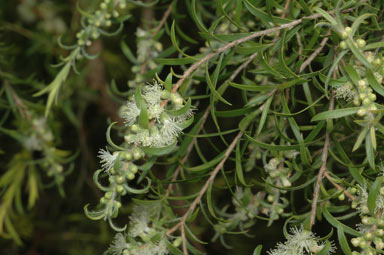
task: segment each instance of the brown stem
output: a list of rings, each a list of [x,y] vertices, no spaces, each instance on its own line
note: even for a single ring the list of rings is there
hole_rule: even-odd
[[[313,195],[312,207],[311,211],[310,228],[311,229],[315,221],[317,206],[319,196],[319,192],[322,181],[322,179],[326,170],[327,159],[328,155],[329,141],[329,133],[330,132],[326,131],[325,138],[325,140],[322,152],[322,159],[321,157],[322,164],[319,171],[315,188]],[[333,110],[334,106],[334,96],[332,92],[330,100],[329,110]]]
[[[353,201],[355,198],[355,197],[342,187],[333,181],[332,177],[329,175],[328,171],[325,171],[324,174],[325,177],[330,181],[332,185],[338,189],[339,191],[343,191],[344,194]]]

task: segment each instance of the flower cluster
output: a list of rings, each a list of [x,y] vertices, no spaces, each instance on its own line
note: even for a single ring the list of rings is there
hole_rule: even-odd
[[[66,155],[68,157],[68,152],[56,149],[54,145],[53,140],[53,136],[52,132],[46,122],[46,118],[42,117],[35,117],[33,114],[29,113],[32,119],[28,121],[29,127],[23,140],[23,147],[32,152],[34,151],[38,151],[42,152],[43,160],[39,161],[39,166],[47,172],[47,176],[54,178],[56,183],[59,185],[64,181],[64,168],[61,163]]]
[[[162,43],[155,40],[153,32],[150,30],[144,30],[138,26],[136,33],[137,43],[136,62],[131,69],[132,73],[137,73],[134,80],[129,80],[128,84],[130,88],[136,88],[140,83],[145,82],[145,78],[143,73],[147,67],[151,70],[157,69],[158,65],[154,60],[159,54],[163,49]]]
[[[143,158],[145,154],[140,148],[135,147],[130,149],[120,151],[116,151],[112,153],[107,149],[100,149],[99,154],[100,162],[103,168],[95,172],[94,176],[94,180],[99,188],[105,192],[104,196],[100,198],[100,206],[103,208],[97,212],[89,211],[85,208],[86,215],[90,218],[95,220],[103,218],[109,220],[110,226],[116,230],[122,230],[114,226],[111,219],[117,217],[119,209],[122,206],[120,198],[128,193],[135,194],[141,194],[146,192],[150,186],[150,182],[148,179],[148,185],[142,189],[132,188],[130,182],[136,178],[136,174],[139,173],[139,166],[134,162]],[[107,173],[109,185],[107,187],[103,186],[99,183],[99,175],[104,171]]]
[[[145,86],[142,92],[141,98],[134,97],[129,101],[127,102],[126,107],[123,112],[123,117],[127,126],[130,128],[128,132],[125,136],[125,141],[130,144],[148,147],[164,147],[175,143],[178,136],[186,126],[188,122],[191,122],[192,112],[191,107],[183,104],[183,99],[179,94],[163,90],[162,86],[155,81],[154,84]],[[148,119],[152,121],[153,125],[146,127],[137,123],[142,115],[146,114]],[[172,103],[165,106],[161,105],[163,100],[166,100]]]
[[[352,192],[357,194],[356,199],[352,203],[352,208],[357,208],[360,213],[361,218],[361,222],[358,226],[358,230],[362,233],[362,237],[356,237],[351,239],[351,242],[354,247],[358,247],[363,251],[361,252],[354,251],[353,254],[357,254],[374,255],[378,254],[375,249],[380,250],[384,249],[384,218],[382,212],[384,209],[384,187],[381,187],[377,195],[375,204],[376,206],[375,210],[374,215],[371,215],[368,206],[368,192],[366,186],[358,186],[358,189],[354,188]]]
[[[317,237],[311,232],[306,230],[301,226],[300,230],[296,227],[291,228],[291,233],[287,237],[287,241],[284,243],[278,243],[276,249],[272,250],[273,251],[268,251],[268,255],[308,255],[315,254],[322,250],[325,246],[325,243],[319,241]],[[335,247],[332,243],[329,248],[328,252],[322,254],[331,254],[335,251]]]
[[[160,207],[138,206],[137,205],[133,208],[133,212],[130,217],[131,225],[126,234],[120,233],[116,234],[115,239],[105,253],[105,254],[116,255],[164,255],[169,254],[167,246],[167,239],[163,228],[155,223],[159,223],[158,219]]]
[[[67,29],[66,25],[64,21],[58,14],[57,6],[51,1],[43,1],[29,0],[25,0],[20,3],[17,7],[18,13],[21,19],[27,23],[38,22],[37,27],[42,30],[48,33],[57,34],[61,34],[65,33]]]

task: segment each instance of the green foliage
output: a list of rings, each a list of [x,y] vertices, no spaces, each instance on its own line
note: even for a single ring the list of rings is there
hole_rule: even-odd
[[[382,35],[384,24],[383,1],[282,1],[220,0],[215,2],[202,0],[182,1],[82,0],[73,6],[65,2],[54,8],[54,0],[37,1],[4,4],[4,10],[15,13],[12,22],[5,22],[0,32],[10,37],[0,42],[0,111],[0,137],[4,139],[0,151],[3,155],[0,182],[0,235],[13,253],[24,250],[10,244],[27,245],[40,229],[58,234],[53,243],[58,247],[69,247],[65,240],[84,240],[89,250],[62,248],[74,254],[96,254],[102,246],[106,255],[164,254],[366,254],[383,254],[384,244],[383,124],[384,68]],[[54,253],[47,239],[36,243]],[[64,223],[71,220],[79,224],[67,231]],[[27,62],[29,58],[42,59],[40,64]],[[0,12],[0,18],[5,21],[10,14]],[[58,213],[49,212],[47,218],[40,212],[48,209]],[[73,20],[63,19],[69,11]],[[64,206],[69,206],[72,211],[67,215]],[[67,47],[62,41],[76,42]],[[285,240],[278,240],[279,233],[284,235]],[[55,224],[58,216],[63,225]],[[268,243],[265,236],[274,237]]]

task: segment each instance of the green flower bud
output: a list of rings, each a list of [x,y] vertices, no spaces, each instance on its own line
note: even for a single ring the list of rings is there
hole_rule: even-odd
[[[131,164],[129,168],[129,171],[134,174],[138,172],[138,168],[135,164]]]
[[[101,3],[100,6],[101,9],[106,9],[107,7],[108,6],[104,3]]]
[[[357,41],[356,42],[358,47],[361,48],[362,48],[366,45],[366,41],[362,39],[357,39]]]
[[[125,182],[125,178],[122,176],[117,176],[116,178],[116,182],[119,184],[123,184]]]
[[[360,238],[353,238],[351,239],[351,243],[354,247],[358,247],[360,242]]]
[[[362,102],[362,104],[366,106],[370,104],[371,102],[372,101],[368,98],[365,98]]]
[[[373,236],[374,235],[370,232],[368,232],[364,234],[364,238],[367,240],[372,240]]]
[[[104,197],[109,200],[112,198],[113,194],[113,192],[109,191],[105,193]]]
[[[358,81],[358,84],[359,88],[363,88],[366,87],[367,84],[366,81],[361,79],[361,80]]]
[[[268,203],[269,202],[273,202],[275,198],[273,195],[268,195],[267,198]]]
[[[340,44],[340,48],[342,49],[346,49],[348,47],[346,42],[345,41],[341,41]]]
[[[128,172],[126,175],[127,179],[132,180],[136,177],[135,176],[132,172]]]
[[[116,186],[116,190],[120,195],[124,190],[124,189],[123,185],[118,185]]]
[[[357,115],[361,117],[365,116],[367,112],[368,111],[364,108],[362,108],[358,110]]]
[[[130,253],[128,249],[124,249],[126,250],[123,250],[122,255],[130,255]]]
[[[103,204],[107,203],[107,201],[105,197],[101,197],[100,199],[100,203]]]
[[[343,192],[342,195],[341,193],[338,197],[338,199],[341,201],[345,200],[345,196]]]
[[[351,27],[345,27],[344,31],[347,32],[348,35],[351,35],[352,31]]]

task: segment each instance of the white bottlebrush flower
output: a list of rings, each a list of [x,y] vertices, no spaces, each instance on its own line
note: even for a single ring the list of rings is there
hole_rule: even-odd
[[[106,252],[106,254],[117,255],[122,255],[124,250],[127,249],[131,248],[130,247],[129,243],[127,243],[126,239],[126,235],[121,233],[119,233],[115,235],[115,237],[110,246]]]
[[[129,217],[131,221],[131,226],[129,232],[128,232],[130,236],[135,237],[139,236],[146,235],[152,230],[149,226],[150,220],[150,214],[147,207],[141,206],[135,206],[133,210],[133,214]]]
[[[150,84],[144,87],[143,90],[143,95],[142,95],[147,104],[150,106],[160,105],[161,101],[161,97],[163,92],[163,87],[156,81],[154,81],[153,85]]]
[[[117,158],[118,154],[117,153],[111,154],[108,149],[104,150],[105,149],[101,149],[100,148],[98,157],[101,159],[100,162],[102,164],[102,168],[107,172],[109,172],[110,169],[114,167],[115,161]]]
[[[140,110],[137,106],[135,102],[136,101],[128,101],[126,105],[126,108],[122,115],[122,116],[124,119],[125,124],[129,126],[133,125],[136,121],[137,118],[140,114]]]
[[[346,83],[342,85],[337,87],[335,90],[335,94],[336,98],[341,99],[345,99],[343,100],[349,101],[353,99],[356,95],[357,94],[355,90],[353,90],[353,87],[351,83],[350,82],[346,82]]]
[[[182,129],[179,127],[177,122],[174,118],[170,117],[166,118],[164,118],[163,123],[163,125],[160,131],[161,134],[164,140],[164,143],[169,145],[170,144],[174,142],[180,133],[182,133]]]
[[[314,254],[318,252],[324,248],[324,243],[320,242],[316,236],[312,232],[305,230],[301,227],[300,229],[294,227],[290,229],[292,234],[288,236],[286,243],[278,243],[276,249],[267,252],[268,255],[309,255]],[[329,254],[334,253],[335,248],[332,244],[328,253]]]

